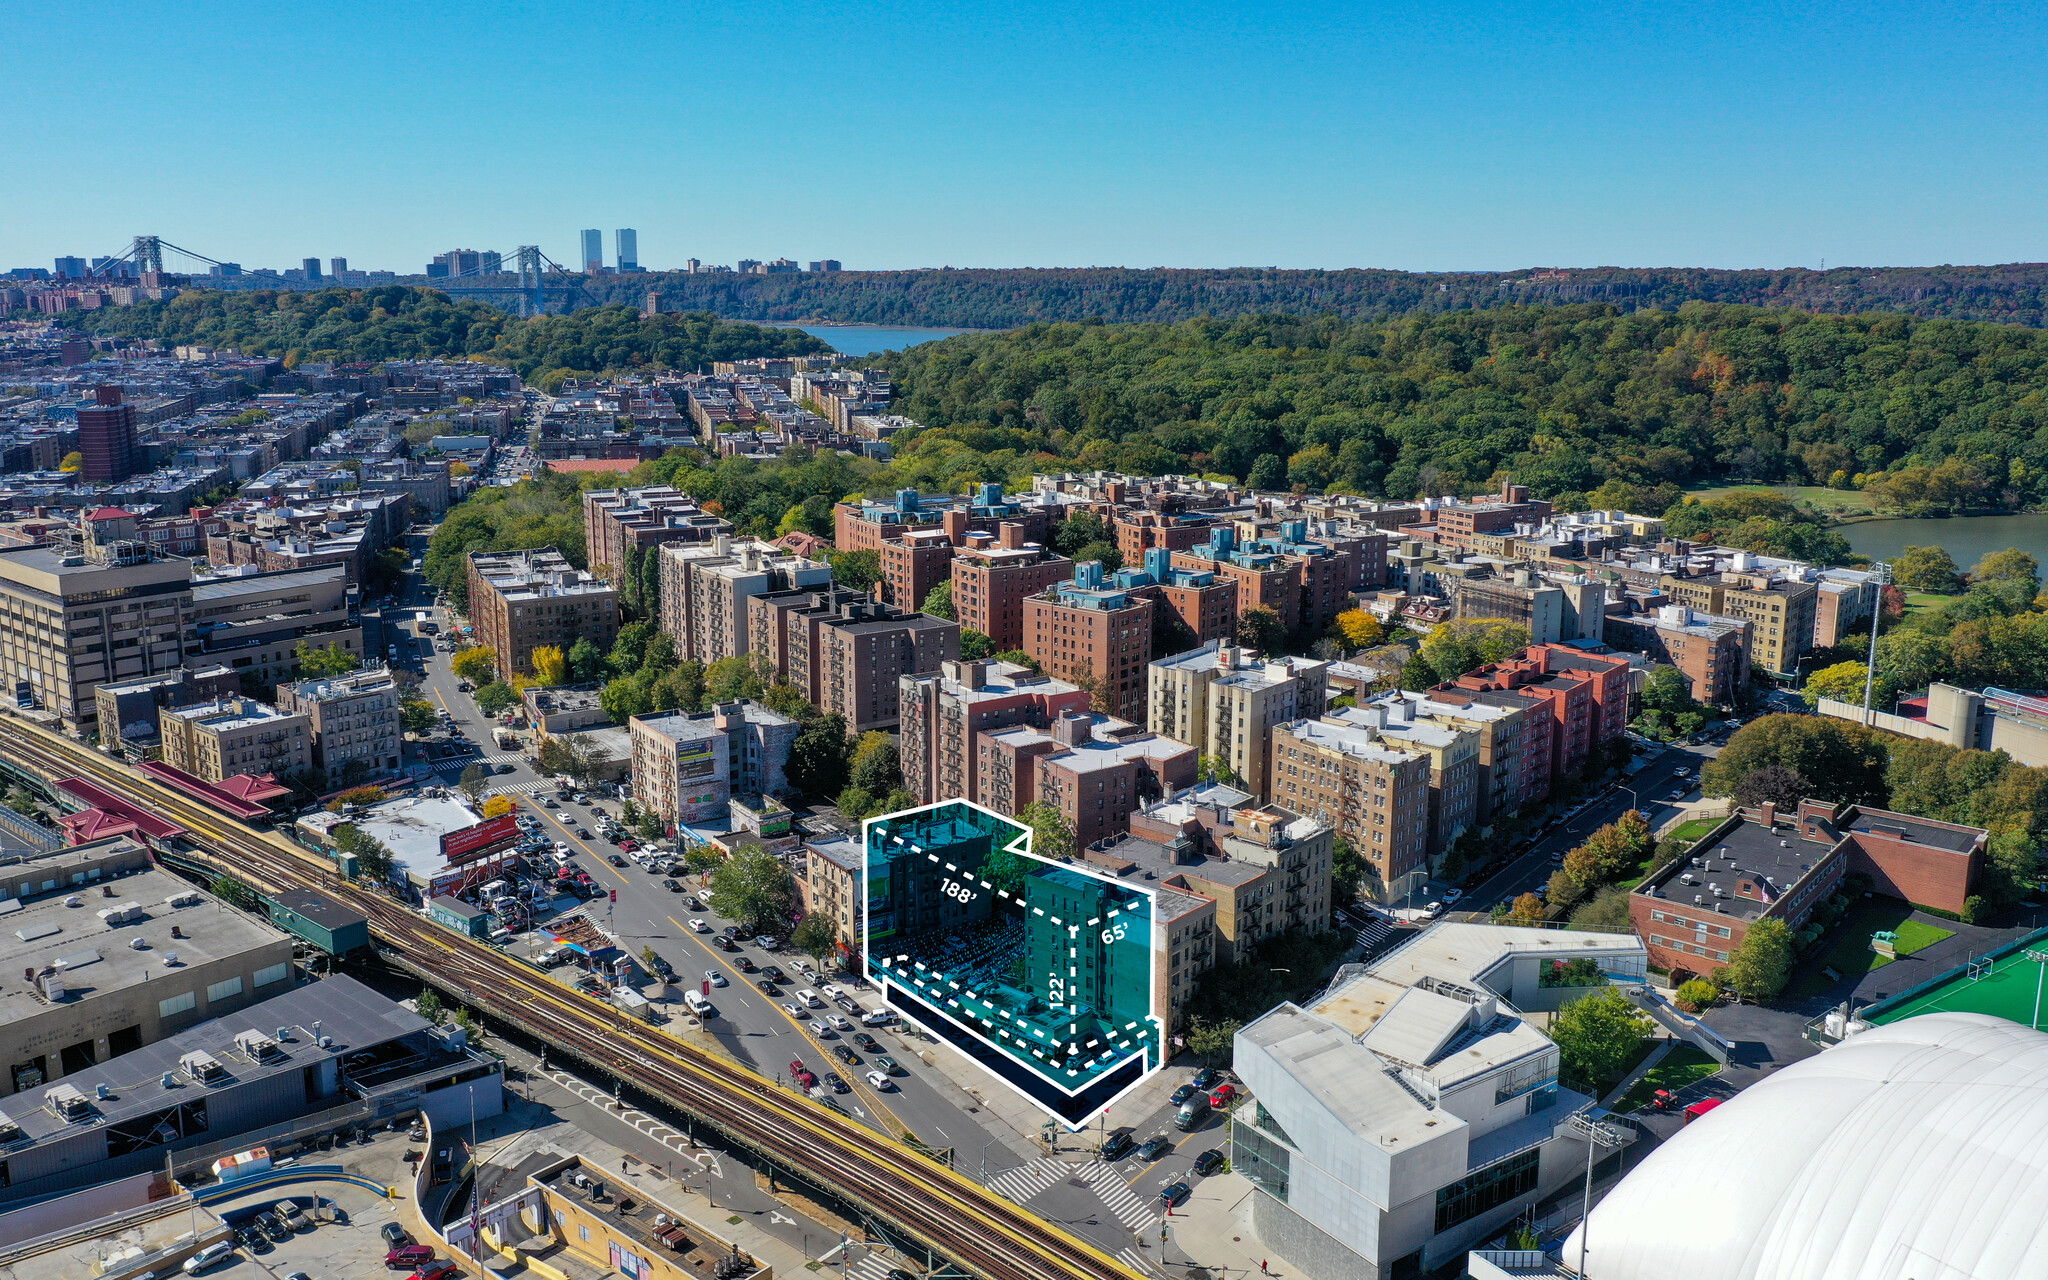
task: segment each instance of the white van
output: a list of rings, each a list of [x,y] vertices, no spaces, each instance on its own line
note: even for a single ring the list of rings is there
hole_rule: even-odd
[[[684,992],[683,997],[686,1004],[694,1014],[700,1017],[708,1016],[712,1008],[710,1001],[698,990],[691,989]]]

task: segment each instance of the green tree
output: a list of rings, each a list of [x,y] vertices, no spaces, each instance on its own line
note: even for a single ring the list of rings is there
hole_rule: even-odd
[[[480,803],[489,787],[489,774],[484,765],[479,762],[472,762],[465,767],[457,785],[459,790],[474,804]]]
[[[1962,587],[1958,566],[1945,548],[1908,545],[1893,562],[1894,576],[1900,584],[1910,590],[1944,594],[1959,591]]]
[[[1698,706],[1691,695],[1688,679],[1675,667],[1661,664],[1652,668],[1643,690],[1642,704],[1645,708],[1675,715],[1694,710]]]
[[[1601,931],[1626,931],[1630,925],[1629,891],[1612,885],[1598,891],[1591,900],[1581,903],[1569,916],[1569,926],[1574,929]]]
[[[208,887],[214,896],[234,907],[244,910],[254,910],[258,904],[257,894],[246,884],[230,874],[220,874],[213,879]]]
[[[822,966],[836,953],[839,941],[839,930],[836,922],[826,915],[808,912],[792,931],[790,941],[800,952],[811,956]]]
[[[754,665],[747,656],[733,655],[714,661],[704,672],[705,697],[715,704],[762,697],[766,687]]]
[[[567,654],[569,677],[572,682],[579,684],[594,682],[600,678],[606,664],[605,655],[587,636],[578,639]]]
[[[1620,1078],[1635,1059],[1645,1039],[1654,1029],[1655,1023],[1614,986],[1604,986],[1564,1005],[1552,1018],[1548,1034],[1559,1050],[1561,1075],[1597,1094]]]
[[[1783,764],[1808,780],[1814,788],[1810,798],[1831,801],[1849,801],[1884,807],[1889,791],[1884,777],[1888,745],[1885,736],[1859,725],[1831,718],[1807,715],[1767,715],[1742,727],[1702,772],[1703,790],[1709,796],[1730,795],[1741,778],[1769,764]]]
[[[1368,872],[1368,866],[1347,839],[1338,835],[1333,841],[1331,900],[1333,904],[1346,904],[1356,900]]]
[[[711,906],[717,913],[739,922],[748,934],[780,931],[796,898],[792,876],[780,859],[758,846],[748,845],[733,852],[711,873],[709,890]]]
[[[1262,654],[1276,655],[1284,651],[1287,640],[1287,628],[1276,611],[1264,606],[1253,606],[1240,614],[1236,630],[1236,643]]]
[[[330,643],[324,648],[314,648],[302,640],[295,651],[300,676],[306,679],[322,679],[345,674],[356,669],[360,665],[357,658],[343,649],[338,643]]]
[[[439,714],[433,704],[417,697],[402,700],[400,711],[400,724],[403,732],[417,736],[431,731],[438,722]]]
[[[1242,1024],[1235,1020],[1211,1021],[1207,1019],[1191,1019],[1185,1034],[1186,1049],[1205,1065],[1220,1065],[1229,1061],[1234,1051],[1234,1039]]]
[[[786,774],[790,784],[804,794],[815,796],[836,796],[847,784],[849,750],[844,716],[836,712],[820,716],[804,725],[792,743]]]
[[[1406,661],[1399,676],[1399,687],[1405,691],[1425,691],[1440,682],[1434,666],[1418,652]]]
[[[444,1005],[438,993],[429,987],[422,987],[415,1003],[417,1013],[432,1025],[439,1026],[445,1022],[447,1017]]]
[[[1266,453],[1256,458],[1247,476],[1247,483],[1253,490],[1274,491],[1285,489],[1288,481],[1286,462],[1276,454]]]
[[[1086,546],[1111,540],[1113,535],[1106,521],[1098,514],[1084,510],[1072,512],[1056,526],[1052,538],[1054,548],[1060,555],[1077,560],[1085,558],[1078,553]]]
[[[831,560],[834,582],[838,587],[865,592],[870,590],[882,577],[879,552],[871,550],[838,553]]]
[[[1024,650],[1017,649],[998,652],[992,655],[995,661],[1010,663],[1023,667],[1033,672],[1042,672],[1042,666],[1036,658]]]
[[[495,717],[520,701],[519,695],[506,683],[494,681],[478,688],[473,695],[476,705],[485,715]]]
[[[1868,669],[1864,662],[1846,661],[1815,670],[1808,678],[1801,692],[1808,706],[1817,708],[1821,700],[1830,699],[1860,707],[1863,702]],[[1881,674],[1872,693],[1872,706],[1879,710],[1886,710],[1891,702],[1889,681]]]
[[[648,714],[654,710],[654,702],[650,692],[650,683],[635,676],[611,680],[599,693],[599,705],[614,724],[626,724],[632,716]]]
[[[963,661],[974,661],[988,658],[993,655],[993,642],[989,636],[973,628],[962,628],[960,643],[961,657]]]
[[[1078,548],[1074,555],[1074,560],[1077,565],[1093,561],[1101,564],[1105,574],[1113,574],[1123,567],[1121,554],[1114,543],[1106,540],[1090,542]]]
[[[1047,803],[1040,801],[1025,806],[1014,815],[1015,820],[1031,828],[1033,835],[1029,852],[1042,859],[1056,861],[1069,859],[1076,854],[1076,838],[1073,828],[1059,811]]]
[[[1685,1012],[1695,1014],[1703,1012],[1717,1001],[1720,994],[1719,989],[1710,982],[1700,979],[1692,979],[1680,984],[1675,993],[1674,1002]]]
[[[620,627],[608,659],[613,672],[620,676],[631,676],[639,671],[645,659],[648,644],[657,631],[655,624],[648,621],[637,621]]]
[[[1790,926],[1776,917],[1765,917],[1752,923],[1743,941],[1731,955],[1729,964],[1715,975],[1717,981],[1750,1003],[1765,1003],[1776,997],[1789,979],[1794,953],[1794,941]]]
[[[921,606],[921,611],[926,615],[950,621],[956,620],[954,609],[952,584],[949,580],[939,583],[927,592]]]
[[[864,754],[857,751],[850,772],[850,785],[883,797],[901,786],[900,758],[898,749],[892,741]]]

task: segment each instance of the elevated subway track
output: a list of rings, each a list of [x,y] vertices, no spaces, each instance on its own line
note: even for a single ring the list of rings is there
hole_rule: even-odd
[[[273,833],[256,831],[154,782],[88,747],[18,721],[0,719],[0,755],[45,777],[83,775],[180,823],[218,864],[266,892],[318,887],[368,915],[373,936],[415,972],[470,1005],[711,1125],[735,1143],[803,1176],[969,1272],[993,1280],[1137,1280],[1133,1272],[1104,1253],[920,1154],[877,1135],[726,1060],[671,1039],[592,999],[564,989],[498,952],[438,926],[387,897],[341,881],[330,864]]]

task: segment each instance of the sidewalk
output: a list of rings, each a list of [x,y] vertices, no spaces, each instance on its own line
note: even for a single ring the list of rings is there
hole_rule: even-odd
[[[1212,1280],[1241,1280],[1245,1277],[1289,1277],[1304,1274],[1261,1242],[1251,1223],[1253,1186],[1237,1173],[1223,1173],[1204,1179],[1190,1179],[1192,1194],[1164,1223],[1168,1235],[1163,1254],[1156,1230],[1140,1251],[1156,1273],[1193,1277],[1198,1269]]]

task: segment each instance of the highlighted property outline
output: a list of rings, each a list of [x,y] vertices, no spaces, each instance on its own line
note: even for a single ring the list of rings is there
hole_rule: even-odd
[[[1083,867],[1044,858],[1031,852],[1032,828],[972,801],[951,799],[865,818],[862,825],[860,954],[863,971],[876,985],[887,1008],[935,1035],[914,1012],[899,1005],[893,995],[898,989],[931,1009],[949,1025],[1025,1070],[1066,1098],[1076,1098],[1158,1047],[1158,1061],[1123,1088],[1078,1119],[1061,1114],[996,1071],[984,1068],[984,1072],[1073,1132],[1078,1132],[1164,1067],[1167,1027],[1157,1005],[1161,959],[1156,892]],[[874,826],[956,806],[973,810],[1018,833],[996,850],[1032,860],[1040,866],[1101,883],[1142,904],[1147,926],[1146,1013],[1142,1021],[1132,1020],[1111,1032],[1120,1038],[1080,1067],[1065,1069],[1069,1077],[1088,1070],[1088,1078],[1071,1089],[1058,1078],[1044,1053],[999,1027],[997,1032],[1045,1065],[1041,1069],[986,1033],[973,1019],[947,1011],[960,1009],[959,995],[984,1002],[1003,1019],[1012,1019],[1012,1014],[903,952],[895,956],[873,956],[869,939],[870,869]],[[1076,939],[1081,928],[1096,928],[1118,915],[1136,912],[1129,901],[1084,923],[1063,921],[1037,908],[1030,909]],[[982,888],[1014,903],[1020,912],[1025,905],[1020,898],[922,849],[914,850],[954,875],[968,875]],[[899,975],[900,961],[931,975],[930,982]],[[1145,1027],[1153,1045],[1138,1045],[1133,1034]],[[1101,1041],[1091,1040],[1075,1048],[1091,1050]],[[946,983],[943,989],[919,990],[935,983]],[[1069,1023],[1069,1034],[1079,1034],[1075,1023]],[[1043,1041],[1042,1031],[1030,1029]]]

